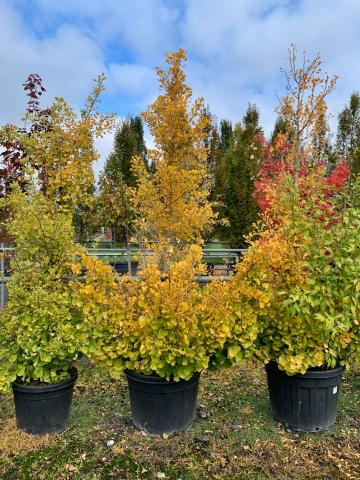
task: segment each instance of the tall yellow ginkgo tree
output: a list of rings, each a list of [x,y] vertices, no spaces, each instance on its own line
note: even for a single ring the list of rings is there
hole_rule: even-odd
[[[215,217],[208,196],[208,178],[206,166],[207,151],[205,142],[208,119],[204,114],[204,102],[202,98],[193,100],[191,88],[186,84],[186,78],[182,66],[186,59],[186,52],[181,49],[176,52],[171,52],[166,55],[168,70],[157,68],[157,73],[162,93],[157,98],[142,115],[154,139],[154,148],[148,152],[152,165],[151,171],[146,171],[143,162],[135,159],[134,168],[138,181],[137,186],[132,192],[132,204],[138,215],[137,225],[138,239],[142,245],[155,251],[155,257],[162,269],[166,269],[169,260],[174,254],[178,259],[186,251],[189,244],[200,244],[204,233],[213,224]]]

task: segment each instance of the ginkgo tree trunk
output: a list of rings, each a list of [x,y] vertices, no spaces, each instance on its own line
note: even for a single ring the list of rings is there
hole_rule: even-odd
[[[155,258],[160,268],[165,272],[172,258],[179,258],[186,252],[188,244],[201,244],[203,235],[207,229],[211,227],[215,218],[209,198],[209,185],[206,165],[207,151],[205,143],[207,126],[209,121],[204,113],[204,103],[202,97],[193,101],[191,88],[186,84],[186,78],[182,66],[186,59],[186,52],[181,49],[176,52],[171,52],[166,55],[166,61],[169,66],[167,71],[161,68],[157,69],[161,93],[142,115],[154,139],[154,148],[148,151],[149,158],[152,163],[152,171],[147,171],[142,161],[134,159],[134,169],[137,179],[137,186],[132,192],[132,203],[138,214],[137,226],[137,238],[144,247],[155,251]]]

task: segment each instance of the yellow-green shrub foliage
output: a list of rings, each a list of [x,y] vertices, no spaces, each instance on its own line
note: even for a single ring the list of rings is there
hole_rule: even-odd
[[[92,258],[83,256],[83,265],[87,270],[85,283],[73,284],[78,292],[78,306],[82,308],[84,313],[84,328],[88,333],[88,341],[84,347],[84,351],[94,363],[106,370],[117,379],[126,368],[144,374],[154,374],[171,379],[189,379],[194,373],[208,367],[210,361],[216,353],[222,351],[232,332],[234,319],[228,302],[229,298],[226,284],[215,282],[208,286],[202,288],[192,279],[204,270],[200,263],[202,255],[201,248],[193,245],[184,259],[172,264],[166,274],[162,273],[155,262],[148,261],[141,273],[141,280],[125,277],[115,277],[111,268]],[[237,335],[244,336],[244,344],[248,341],[249,332],[245,329]]]
[[[1,311],[0,328],[0,390],[7,389],[15,378],[19,377],[26,382],[39,381],[47,383],[56,382],[69,375],[70,366],[69,361],[79,357],[79,346],[82,342],[81,329],[81,313],[74,307],[72,294],[67,277],[72,274],[72,264],[75,256],[84,251],[72,242],[73,234],[71,214],[62,213],[37,190],[26,194],[15,190],[8,202],[12,212],[12,220],[8,222],[7,228],[16,243],[15,254],[11,265],[12,273],[9,285],[9,301],[5,309]]]
[[[351,202],[345,197],[325,199],[318,189],[319,181],[318,172],[316,178],[307,177],[308,187],[307,196],[296,197],[296,192],[287,193],[279,191],[274,197],[271,213],[275,221],[265,214],[258,239],[253,241],[249,250],[238,267],[236,275],[237,282],[258,291],[257,319],[259,331],[256,343],[256,354],[266,362],[273,360],[288,374],[304,373],[310,367],[333,367],[346,364],[355,359],[359,350],[360,330],[360,209],[358,203]],[[359,192],[359,187],[354,187],[354,191]]]
[[[232,331],[223,352],[217,355],[219,363],[225,360],[226,363],[231,362],[238,362],[242,360],[251,358],[254,354],[255,343],[258,333],[258,312],[266,300],[266,298],[260,290],[249,283],[243,281],[239,273],[231,278],[227,285],[227,291],[232,318]]]

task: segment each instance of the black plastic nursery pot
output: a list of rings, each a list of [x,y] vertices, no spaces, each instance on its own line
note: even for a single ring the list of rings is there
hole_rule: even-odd
[[[343,370],[342,367],[324,370],[316,369],[310,369],[303,375],[299,374],[291,376],[280,370],[275,362],[270,362],[266,367],[267,378],[272,412],[273,417],[293,430],[305,432],[317,432],[327,430],[335,423],[337,407]]]
[[[74,368],[71,372],[71,378],[56,384],[28,384],[14,381],[12,385],[14,395],[17,427],[31,434],[48,434],[61,432],[65,428],[68,421],[72,399],[74,385],[77,379],[77,370]]]
[[[128,382],[133,423],[139,429],[153,435],[170,434],[180,431],[184,431],[189,428],[195,416],[197,396],[200,374],[196,373],[189,381],[181,380],[179,382],[169,381],[161,377],[138,374],[129,370],[126,374]]]

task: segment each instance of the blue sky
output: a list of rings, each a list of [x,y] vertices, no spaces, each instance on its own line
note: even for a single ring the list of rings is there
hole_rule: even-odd
[[[294,42],[300,52],[305,51],[310,58],[320,51],[325,70],[340,77],[335,91],[329,99],[329,107],[334,116],[332,123],[349,98],[352,91],[360,89],[360,0],[15,0],[0,0],[0,123],[11,122],[19,123],[25,103],[21,85],[29,73],[38,73],[43,77],[47,90],[47,103],[51,103],[53,96],[63,96],[73,105],[80,109],[91,87],[91,79],[101,72],[107,75],[107,90],[103,98],[102,109],[115,112],[119,117],[137,113],[144,108],[159,94],[154,68],[164,62],[164,52],[182,47],[187,50],[189,59],[186,68],[188,79],[196,96],[203,96],[218,119],[241,120],[248,103],[256,103],[260,110],[261,122],[267,134],[271,131],[275,117],[276,93],[283,91],[284,81],[279,68],[287,65],[287,47]],[[111,147],[112,139],[110,135],[97,144],[104,159]]]

